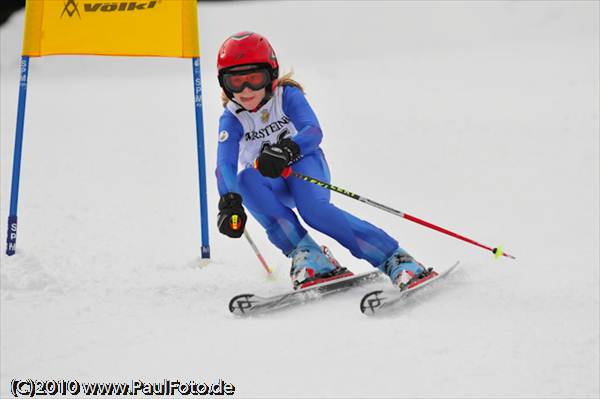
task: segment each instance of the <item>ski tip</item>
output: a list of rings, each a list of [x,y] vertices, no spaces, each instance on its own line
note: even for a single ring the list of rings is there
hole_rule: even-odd
[[[362,299],[360,303],[360,309],[363,314],[371,315],[376,313],[376,312],[383,304],[382,300],[379,295],[380,295],[384,292],[381,290],[376,290],[378,291],[373,291],[365,295]]]
[[[253,294],[241,294],[233,297],[230,301],[228,306],[231,313],[239,316],[243,316],[248,315],[253,306],[254,302],[252,299],[255,295]]]

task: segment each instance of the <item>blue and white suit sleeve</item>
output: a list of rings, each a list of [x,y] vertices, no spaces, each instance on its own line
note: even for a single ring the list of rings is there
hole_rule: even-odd
[[[237,185],[237,176],[240,141],[243,135],[243,129],[239,121],[230,111],[226,109],[220,119],[219,124],[219,140],[217,152],[217,162],[216,175],[219,194],[222,196],[227,193],[232,192],[239,193]]]
[[[283,101],[283,111],[290,119],[296,128],[298,132],[293,138],[293,141],[299,145],[302,155],[307,155],[318,149],[323,136],[317,117],[311,107],[308,103],[302,91],[296,87],[288,85],[284,86]]]

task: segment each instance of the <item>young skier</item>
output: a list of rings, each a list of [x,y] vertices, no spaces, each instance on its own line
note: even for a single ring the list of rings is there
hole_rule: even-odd
[[[414,286],[437,274],[430,269],[426,269],[398,245],[397,241],[380,229],[331,204],[329,190],[299,179],[281,177],[283,170],[290,165],[298,172],[329,183],[330,173],[320,144],[323,134],[315,114],[305,98],[301,85],[290,78],[291,73],[279,78],[277,57],[266,37],[252,32],[241,32],[228,37],[219,50],[217,63],[219,84],[223,90],[224,111],[220,119],[216,175],[220,197],[218,219],[219,232],[235,239],[242,236],[247,218],[244,206],[265,229],[270,241],[292,260],[290,275],[295,289],[352,274],[324,252],[301,224],[292,209],[296,208],[302,219],[311,227],[335,239],[356,257],[367,261],[389,276],[394,284],[403,289]],[[238,163],[243,167],[238,174]]]

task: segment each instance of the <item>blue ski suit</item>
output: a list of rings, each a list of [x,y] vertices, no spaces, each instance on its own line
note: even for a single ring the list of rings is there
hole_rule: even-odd
[[[231,101],[226,106],[220,120],[216,175],[220,196],[233,191],[243,197],[243,204],[251,214],[264,228],[271,242],[287,256],[292,252],[307,233],[293,210],[295,208],[304,222],[311,227],[333,238],[358,258],[364,259],[377,268],[398,249],[398,242],[382,230],[333,205],[330,200],[331,192],[327,189],[294,177],[274,179],[262,176],[251,164],[258,156],[264,143],[274,143],[285,137],[290,138],[300,146],[302,158],[291,165],[294,171],[330,183],[330,172],[323,152],[320,146],[323,135],[316,116],[300,89],[291,85],[277,86],[270,100],[256,111],[250,112]],[[242,167],[238,174],[238,161]]]

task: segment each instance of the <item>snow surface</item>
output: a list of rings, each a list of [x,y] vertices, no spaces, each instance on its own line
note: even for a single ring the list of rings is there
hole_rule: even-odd
[[[100,381],[187,379],[212,382],[220,377],[235,385],[238,397],[599,397],[599,384],[599,229],[599,2],[568,2],[287,2],[207,2],[199,7],[212,258],[207,265],[199,259],[200,227],[192,75],[190,60],[94,57],[50,57],[32,60],[27,105],[16,257],[5,257],[5,228],[1,237],[1,397],[7,398],[12,378],[73,379]],[[247,227],[276,273],[276,279],[270,282],[246,242],[220,236],[214,226],[218,198],[213,170],[221,105],[215,67],[217,48],[230,33],[247,29],[264,33],[276,48],[284,73],[293,68],[321,122],[334,184],[494,246],[500,244],[518,260],[497,260],[483,250],[338,195],[334,203],[384,228],[418,259],[441,270],[460,258],[463,266],[438,290],[417,297],[391,317],[367,318],[358,311],[359,298],[372,287],[386,287],[386,281],[291,310],[249,319],[235,318],[225,308],[230,297],[241,292],[276,293],[287,290],[289,261],[270,245],[254,220]],[[8,214],[23,13],[19,13],[1,28],[1,223],[5,223]],[[371,269],[329,238],[314,232],[316,239],[330,246],[338,259],[358,273]]]

